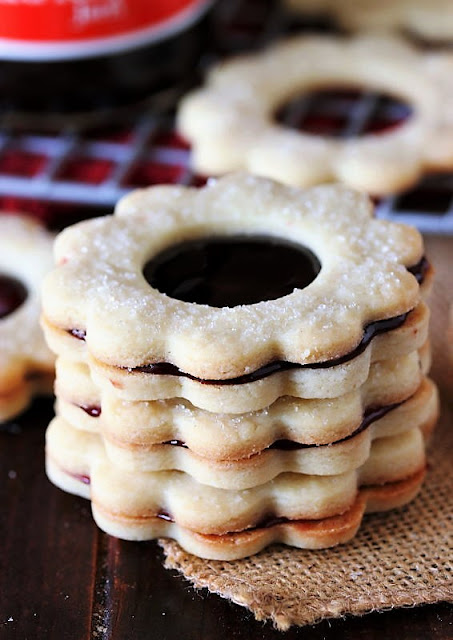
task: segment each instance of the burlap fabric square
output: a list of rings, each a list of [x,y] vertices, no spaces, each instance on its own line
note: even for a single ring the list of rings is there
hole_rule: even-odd
[[[429,471],[421,493],[410,505],[396,511],[366,516],[358,534],[350,543],[323,551],[307,551],[275,546],[249,558],[232,562],[202,560],[183,551],[176,542],[160,540],[166,556],[166,566],[180,571],[197,588],[205,588],[251,610],[258,620],[270,619],[279,630],[286,630],[292,625],[312,624],[323,619],[405,606],[453,600],[452,560],[453,556],[453,396],[452,362],[448,355],[452,345],[447,344],[449,308],[453,305],[453,261],[451,257],[453,240],[446,238],[427,238],[427,253],[436,268],[436,279],[431,301],[432,314],[431,335],[433,350],[433,364],[431,375],[440,387],[442,401],[441,418],[429,447]]]

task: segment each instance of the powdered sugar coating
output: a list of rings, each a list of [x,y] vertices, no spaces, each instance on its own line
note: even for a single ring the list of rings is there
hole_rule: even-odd
[[[54,357],[45,342],[39,323],[39,319],[41,311],[40,290],[42,279],[52,268],[52,248],[54,236],[48,232],[37,222],[25,216],[2,213],[0,217],[0,273],[18,280],[27,289],[27,296],[23,303],[11,313],[0,319],[0,422],[9,419],[19,413],[27,406],[35,392],[52,392]]]
[[[421,53],[397,36],[367,34],[348,39],[330,36],[299,36],[280,42],[259,53],[240,57],[223,63],[212,69],[204,87],[184,97],[180,105],[177,122],[179,130],[193,145],[193,165],[198,170],[211,176],[242,168],[287,183],[305,187],[337,179],[350,186],[375,194],[387,194],[399,191],[414,183],[426,169],[448,169],[453,167],[453,86],[451,80],[453,72],[453,53]],[[390,131],[342,140],[313,135],[285,127],[276,122],[274,115],[280,106],[298,94],[331,87],[361,88],[398,96],[412,106],[412,116],[400,126]]]
[[[135,367],[157,362],[170,362],[183,371],[203,379],[226,379],[246,374],[275,359],[306,363],[329,360],[351,351],[361,340],[364,326],[373,321],[406,313],[417,305],[421,294],[416,279],[404,267],[418,263],[423,253],[422,240],[416,229],[372,218],[372,207],[367,197],[341,186],[324,186],[305,191],[281,185],[271,180],[240,174],[225,177],[201,189],[165,186],[136,191],[120,200],[114,215],[81,223],[61,232],[55,244],[57,267],[45,280],[43,288],[43,305],[46,321],[60,329],[82,329],[86,331],[86,346],[91,356],[103,363],[123,367]],[[236,234],[270,235],[308,246],[318,257],[322,265],[320,273],[310,285],[281,298],[250,305],[217,308],[179,301],[159,292],[147,283],[142,273],[145,262],[168,246],[194,238]]]

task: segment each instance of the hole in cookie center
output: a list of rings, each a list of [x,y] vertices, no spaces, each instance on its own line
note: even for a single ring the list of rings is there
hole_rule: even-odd
[[[362,90],[355,88],[332,88],[299,94],[278,107],[275,113],[275,119],[282,125],[314,135],[343,138],[351,138],[370,134],[385,133],[403,124],[412,114],[412,107],[403,99],[387,94]]]
[[[216,307],[231,307],[276,299],[291,293],[296,288],[303,289],[315,279],[321,268],[318,258],[305,246],[266,236],[236,236],[234,237],[220,237],[188,241],[169,248],[147,262],[143,271],[144,277],[151,286],[173,298],[188,302]]]
[[[9,315],[15,311],[26,299],[28,294],[25,286],[17,279],[7,275],[0,273],[0,319]]]

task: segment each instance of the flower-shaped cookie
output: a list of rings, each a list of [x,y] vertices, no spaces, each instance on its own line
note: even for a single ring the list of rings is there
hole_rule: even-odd
[[[39,325],[40,307],[40,289],[42,278],[52,267],[52,248],[54,236],[32,219],[1,213],[0,218],[0,422],[11,418],[26,407],[35,393],[52,392],[54,365],[54,358],[46,344]]]
[[[450,0],[379,0],[343,0],[339,2],[335,0],[285,0],[285,4],[292,10],[307,14],[326,14],[334,16],[340,24],[348,29],[383,29],[396,28],[404,30],[425,39],[435,41],[447,41],[453,39],[453,5]]]
[[[416,229],[373,218],[369,198],[342,186],[325,186],[303,191],[263,178],[240,174],[213,180],[203,189],[163,185],[133,192],[121,200],[114,215],[80,223],[63,231],[56,240],[57,268],[45,278],[43,290],[44,326],[60,330],[71,343],[82,344],[93,359],[114,367],[136,369],[164,363],[205,381],[227,380],[247,374],[276,361],[305,364],[336,361],[355,349],[363,340],[365,327],[377,321],[399,317],[417,306],[421,296],[417,279],[406,269],[419,262],[423,254],[422,240]],[[261,291],[258,299],[249,303],[249,292]],[[236,262],[235,246],[240,254]]]
[[[298,186],[307,186],[333,180],[339,180],[353,187],[375,194],[388,194],[404,189],[416,181],[425,170],[453,168],[453,53],[421,53],[395,36],[366,35],[348,39],[336,37],[299,36],[277,44],[265,51],[231,60],[213,69],[208,77],[206,86],[185,97],[179,106],[178,129],[193,145],[193,163],[196,169],[209,175],[244,169]],[[411,116],[398,127],[385,132],[344,139],[313,135],[287,127],[277,122],[275,114],[290,100],[299,95],[333,87],[343,87],[376,91],[399,97],[412,108]]]

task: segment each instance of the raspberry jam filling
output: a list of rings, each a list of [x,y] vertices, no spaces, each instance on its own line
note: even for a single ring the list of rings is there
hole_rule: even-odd
[[[215,380],[201,379],[181,370],[176,366],[166,362],[150,364],[132,368],[125,368],[129,372],[136,372],[160,375],[182,376],[199,382],[203,384],[222,385],[229,385],[250,383],[267,377],[273,374],[293,369],[299,369],[303,368],[316,369],[329,368],[346,363],[362,353],[376,335],[395,329],[403,325],[408,315],[407,313],[395,317],[374,322],[367,325],[364,330],[362,339],[355,349],[337,358],[327,361],[303,364],[285,361],[274,361],[263,366],[251,373],[233,378]]]
[[[0,319],[12,314],[26,299],[28,295],[26,287],[17,279],[5,274],[0,274]]]
[[[416,279],[419,285],[422,284],[427,274],[431,267],[429,261],[424,255],[419,262],[412,266],[406,268]]]
[[[302,289],[308,286],[317,276],[321,268],[320,262],[314,254],[306,247],[280,239],[254,236],[246,237],[239,236],[203,239],[185,242],[169,248],[147,262],[143,271],[144,277],[151,286],[173,298],[191,303],[208,305],[214,307],[232,307],[257,303],[263,301],[277,299],[293,292],[295,288]]]
[[[100,406],[98,405],[79,405],[77,406],[85,412],[85,413],[91,417],[97,418],[101,416],[102,411]]]
[[[68,333],[73,337],[81,341],[84,341],[86,337],[86,331],[82,329],[79,329],[76,328],[68,330]]]
[[[314,91],[309,91],[296,95],[277,108],[274,116],[276,121],[286,127],[314,135],[337,138],[351,138],[371,134],[382,134],[402,125],[412,114],[412,108],[403,99],[378,92],[370,92],[365,89],[351,88],[331,88]]]

